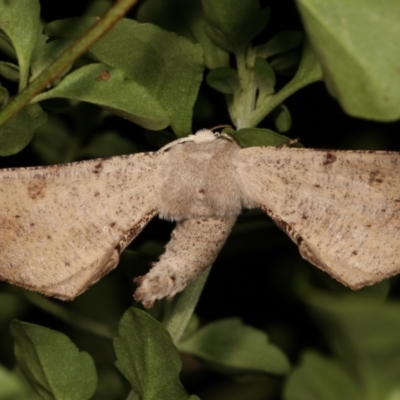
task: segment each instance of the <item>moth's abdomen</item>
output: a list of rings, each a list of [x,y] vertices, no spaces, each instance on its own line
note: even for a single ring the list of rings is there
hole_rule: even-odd
[[[218,254],[225,242],[236,220],[236,216],[226,218],[198,218],[190,219],[178,222],[175,229],[172,233],[170,242],[166,245],[166,251],[160,258],[158,262],[154,263],[149,273],[135,279],[139,286],[134,295],[135,299],[143,303],[145,307],[149,308],[153,306],[155,300],[165,297],[171,298],[176,294],[184,289],[189,283],[195,279],[209,266],[214,262]]]
[[[221,139],[203,143],[189,142],[176,144],[163,154],[162,166],[163,184],[160,196],[160,216],[167,219],[178,220],[201,217],[223,217],[236,216],[240,213],[242,206],[242,197],[241,190],[238,184],[235,169],[232,163],[233,156],[240,149],[236,144],[226,140]]]

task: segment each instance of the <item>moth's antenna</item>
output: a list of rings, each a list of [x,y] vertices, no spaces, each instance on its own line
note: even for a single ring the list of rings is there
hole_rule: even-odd
[[[224,128],[229,128],[233,129],[232,126],[231,126],[227,124],[223,124],[215,126],[209,129],[212,131],[213,131],[217,129]]]

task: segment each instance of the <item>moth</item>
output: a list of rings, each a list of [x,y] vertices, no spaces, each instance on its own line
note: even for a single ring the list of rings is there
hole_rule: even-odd
[[[259,208],[270,216],[297,245],[303,257],[344,284],[354,289],[373,284],[400,271],[400,195],[399,190],[400,152],[338,151],[283,147],[258,147],[242,148],[229,136],[202,129],[194,135],[174,141],[158,151],[44,167],[22,168],[0,170],[0,279],[59,299],[72,300],[117,265],[121,253],[154,216],[177,222],[165,252],[146,275],[136,278],[137,288],[134,298],[150,308],[158,298],[173,297],[215,260],[242,209]]]

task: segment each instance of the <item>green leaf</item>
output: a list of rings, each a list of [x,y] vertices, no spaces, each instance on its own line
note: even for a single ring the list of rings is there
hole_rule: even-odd
[[[301,50],[295,50],[290,52],[284,53],[277,56],[271,60],[270,64],[274,71],[279,74],[291,76],[295,73],[298,66],[301,60],[302,53]]]
[[[179,375],[181,368],[181,362],[179,354],[172,342],[170,335],[162,325],[146,313],[133,307],[126,311],[120,322],[118,336],[114,340],[114,346],[117,357],[116,366],[129,381],[135,393],[139,398],[149,400],[185,400],[189,398],[179,379]]]
[[[206,80],[208,85],[218,91],[225,94],[233,94],[239,90],[240,90],[240,86],[237,71],[231,68],[218,68],[210,71],[207,75]]]
[[[22,150],[31,140],[36,129],[37,128],[45,123],[47,119],[47,115],[38,104],[32,104],[25,107],[4,125],[0,129],[0,156],[6,156],[15,154]]]
[[[41,49],[36,59],[33,63],[31,67],[31,80],[35,79],[38,76],[69,48],[74,41],[71,39],[60,39],[47,42]],[[67,74],[72,66],[70,66],[58,76],[57,80],[58,79]]]
[[[268,129],[256,128],[244,128],[232,133],[228,133],[231,135],[239,142],[242,147],[263,146],[279,146],[284,145],[291,141],[291,138],[279,134],[273,131]]]
[[[126,79],[122,70],[103,64],[90,64],[76,70],[68,75],[54,88],[35,97],[33,101],[38,102],[47,99],[58,97],[84,101],[99,105],[140,125],[148,129],[162,129],[169,125],[169,118],[167,113],[157,99],[153,97],[149,90],[132,80]]]
[[[400,303],[394,301],[383,303],[380,291],[361,293],[329,294],[308,286],[302,290],[301,296],[308,306],[311,313],[321,325],[326,333],[326,337],[333,351],[345,369],[353,376],[360,391],[365,395],[361,398],[376,399],[386,399],[390,393],[399,388],[400,354]]]
[[[254,65],[254,77],[257,87],[259,91],[258,97],[258,101],[265,101],[267,97],[274,93],[274,88],[276,81],[275,74],[270,64],[266,61],[260,57],[256,57]]]
[[[202,0],[203,9],[207,20],[210,26],[209,33],[210,37],[223,48],[228,51],[235,53],[239,51],[243,51],[245,46],[263,30],[268,24],[270,12],[269,8],[260,9],[259,0],[248,0],[244,1],[232,0]]]
[[[21,383],[19,379],[13,372],[9,371],[0,364],[0,400],[16,400],[21,397],[22,391],[23,393],[23,388]]]
[[[20,0],[16,1],[4,0],[0,0],[0,9],[1,21],[0,28],[6,33],[12,44],[16,52],[18,60],[20,72],[20,84],[19,89],[22,90],[26,85],[28,81],[30,63],[33,50],[34,50],[36,41],[40,31],[40,5],[38,0]]]
[[[274,118],[274,122],[276,127],[279,132],[286,132],[290,130],[292,123],[292,121],[291,116],[288,109],[285,105],[281,104],[272,112],[272,117]]]
[[[14,82],[18,82],[20,77],[19,70],[18,66],[12,63],[6,62],[0,62],[0,75],[4,77],[4,78]]]
[[[13,321],[11,325],[11,332],[15,341],[15,355],[19,366],[30,383],[43,399],[56,400],[78,399],[82,400],[89,399],[93,394],[96,388],[97,380],[96,370],[92,358],[85,352],[80,352],[67,336],[59,332],[36,325],[18,321]]]
[[[301,31],[281,31],[273,37],[266,43],[255,47],[257,56],[265,59],[272,56],[292,50],[301,45],[304,35]]]
[[[240,319],[236,318],[230,318],[209,324],[179,344],[179,349],[184,352],[197,356],[216,365],[226,368],[233,369],[236,373],[248,371],[265,373],[284,374],[289,371],[290,365],[286,357],[282,351],[268,341],[268,336],[263,332],[250,326],[244,325]]]
[[[377,1],[373,0],[297,0],[297,4],[307,32],[324,72],[324,78],[329,90],[338,101],[347,113],[353,116],[382,121],[392,121],[400,118],[400,71],[400,45],[399,4],[398,0]]]
[[[283,396],[284,400],[364,400],[366,399],[355,384],[354,376],[349,376],[348,371],[335,361],[312,351],[306,351],[302,356],[299,366],[291,373],[286,382]]]
[[[207,32],[206,26],[207,24],[202,7],[201,0],[148,0],[141,3],[137,13],[137,18],[139,22],[150,22],[164,29],[186,37],[194,42],[201,43],[204,49],[204,61],[208,69],[220,68],[229,66],[229,54],[212,41]]]
[[[203,51],[201,46],[192,43],[188,40],[171,33],[151,24],[140,24],[134,20],[122,19],[108,34],[91,47],[90,54],[97,60],[122,70],[125,78],[146,90],[148,94],[152,96],[169,115],[169,121],[175,133],[179,136],[183,136],[191,132],[191,122],[194,105],[202,78],[203,68]],[[51,36],[59,37],[63,39],[73,37],[85,30],[95,22],[95,18],[88,17],[54,22],[46,26],[46,32]],[[125,89],[125,96],[138,103],[143,101],[138,94],[130,94],[130,89]],[[166,125],[152,127],[142,125],[149,129],[163,129]]]

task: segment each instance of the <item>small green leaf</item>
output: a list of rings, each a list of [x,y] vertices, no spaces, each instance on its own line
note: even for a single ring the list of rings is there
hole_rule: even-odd
[[[279,134],[273,131],[268,129],[254,128],[244,128],[231,134],[239,142],[242,147],[265,146],[279,146],[284,145],[290,142],[291,138]]]
[[[259,98],[261,101],[265,101],[266,97],[274,93],[274,88],[276,81],[275,73],[269,63],[260,57],[256,57],[254,65],[254,76],[257,87],[259,91]]]
[[[302,54],[302,50],[295,50],[290,52],[284,53],[277,56],[271,60],[270,64],[274,71],[279,74],[291,76],[295,73],[298,66],[301,60]]]
[[[96,388],[97,380],[96,370],[92,358],[85,352],[80,352],[67,336],[59,332],[36,325],[18,321],[13,321],[11,325],[11,332],[15,341],[15,355],[19,366],[30,383],[43,399],[56,400],[78,399],[83,400],[91,398]]]
[[[362,400],[366,398],[355,384],[355,377],[350,375],[341,365],[333,360],[312,351],[307,351],[302,356],[299,366],[291,373],[286,382],[283,396],[284,400]]]
[[[231,318],[209,324],[179,344],[179,349],[184,352],[197,356],[215,365],[230,369],[236,372],[244,372],[248,371],[265,373],[284,374],[289,371],[290,365],[286,357],[282,351],[268,341],[268,336],[263,332],[252,327],[243,324],[241,320],[237,318]]]
[[[169,118],[167,113],[156,98],[144,87],[132,80],[126,78],[122,70],[103,64],[90,64],[76,70],[68,75],[54,88],[35,97],[34,100],[36,102],[51,98],[59,97],[83,101],[99,105],[140,125],[148,129],[162,129],[169,125]]]
[[[90,53],[95,59],[108,65],[122,70],[125,78],[146,90],[160,105],[167,112],[171,126],[178,136],[187,135],[191,130],[191,122],[194,105],[202,78],[203,69],[204,67],[202,46],[194,44],[185,38],[176,35],[151,24],[140,24],[134,20],[122,19],[111,31],[90,48]],[[46,26],[46,31],[50,36],[63,39],[72,38],[92,25],[97,19],[90,17],[75,19],[69,19],[61,21],[56,21]],[[138,94],[128,96],[140,104],[142,100]],[[147,128],[155,130],[163,128],[167,125],[152,127],[141,125]],[[127,87],[124,92],[130,92]]]
[[[290,114],[288,108],[284,105],[282,104],[276,108],[272,113],[272,117],[274,118],[274,122],[276,127],[279,132],[286,132],[290,130],[292,123],[291,115]]]
[[[272,56],[292,50],[301,45],[304,35],[301,31],[281,31],[273,37],[266,43],[255,47],[257,56],[265,59]]]
[[[4,78],[14,82],[18,82],[20,76],[19,71],[19,67],[16,65],[12,63],[6,62],[0,62],[0,75],[4,77]]]
[[[266,27],[269,21],[270,9],[268,8],[261,9],[259,0],[248,0],[244,1],[232,0],[202,0],[203,9],[210,28],[208,32],[211,38],[223,48],[228,51],[232,52],[243,51],[244,47]]]
[[[10,40],[17,54],[20,72],[20,91],[24,88],[28,82],[29,70],[32,53],[34,50],[36,41],[40,31],[40,5],[38,0],[20,0],[16,1],[0,0],[0,14],[1,18],[0,29],[6,33]]]
[[[349,115],[363,118],[382,121],[393,121],[400,118],[400,28],[399,21],[400,13],[398,0],[377,1],[373,0],[297,0],[298,7],[310,40],[324,71],[324,78],[329,90]]]
[[[210,69],[228,67],[229,65],[229,54],[212,41],[207,33],[206,24],[207,24],[202,7],[201,0],[148,0],[141,3],[137,13],[137,20],[140,22],[150,22],[166,30],[176,33],[202,45],[204,49],[204,61],[206,66]]]
[[[185,400],[189,398],[179,379],[179,374],[182,366],[179,354],[164,326],[144,312],[132,307],[126,311],[120,322],[118,336],[114,340],[114,346],[117,357],[116,366],[129,381],[136,395],[140,398],[148,400]]]
[[[32,104],[25,107],[4,125],[0,129],[0,156],[6,156],[15,154],[22,150],[31,140],[36,129],[37,128],[45,123],[47,119],[47,115],[38,104]]]
[[[208,85],[218,91],[225,94],[232,94],[236,92],[240,89],[240,86],[237,71],[231,68],[218,68],[210,71],[207,75],[206,80]]]

